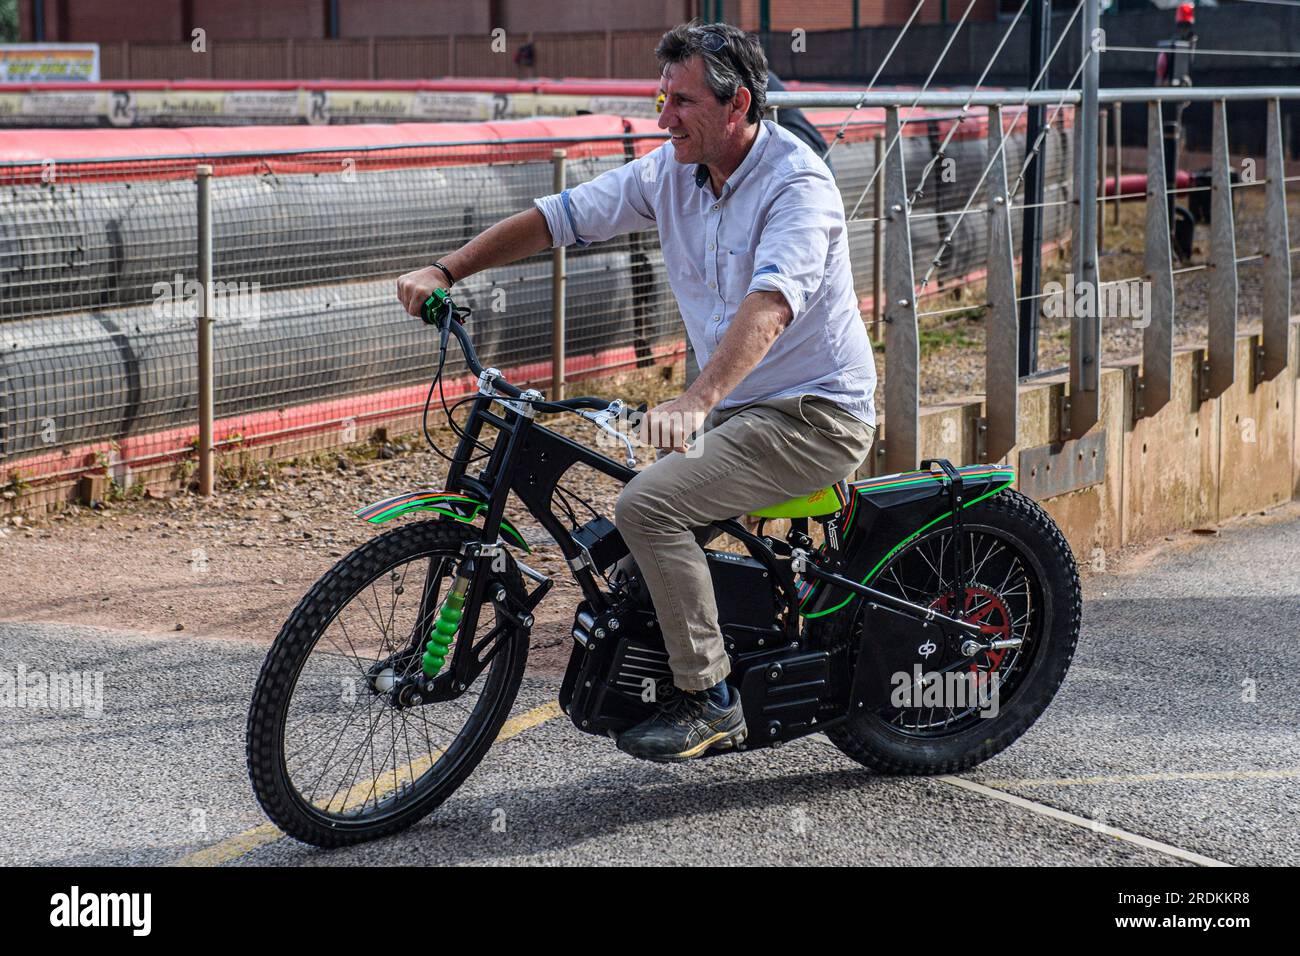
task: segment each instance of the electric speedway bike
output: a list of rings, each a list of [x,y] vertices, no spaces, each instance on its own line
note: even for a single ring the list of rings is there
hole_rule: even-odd
[[[459,437],[443,490],[418,490],[381,501],[356,513],[376,525],[419,511],[432,519],[401,523],[341,559],[301,599],[273,643],[256,684],[248,719],[246,752],[253,790],[270,819],[287,834],[321,847],[346,845],[397,832],[432,812],[465,780],[502,731],[522,683],[536,608],[554,581],[527,565],[530,543],[505,513],[512,492],[560,549],[581,592],[558,706],[580,731],[615,738],[676,691],[652,603],[614,524],[561,484],[567,470],[580,463],[624,484],[637,473],[624,403],[584,397],[548,402],[537,390],[522,391],[479,362],[464,324],[469,315],[440,290],[424,306],[424,319],[440,331],[440,354],[434,384],[440,384],[452,335],[479,384],[462,427],[441,403]],[[916,471],[845,483],[759,511],[755,531],[736,518],[712,526],[744,545],[745,555],[706,548],[733,687],[741,699],[749,735],[705,756],[753,751],[823,731],[844,754],[881,773],[953,774],[989,758],[1015,741],[1044,711],[1064,679],[1077,642],[1082,597],[1073,554],[1056,525],[1037,504],[1010,488],[1016,475],[1006,466],[961,467],[935,459]],[[538,412],[575,412],[609,435],[627,455],[619,462],[538,424]],[[771,519],[789,519],[785,536],[764,533]]]

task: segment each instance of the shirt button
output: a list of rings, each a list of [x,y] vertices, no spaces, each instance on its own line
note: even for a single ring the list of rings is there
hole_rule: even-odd
[[[711,207],[714,211],[718,210],[719,206],[719,204],[715,204]]]
[[[708,247],[709,252],[710,251],[714,251],[716,249],[716,245],[711,243]]]
[[[712,316],[712,321],[716,322],[720,321],[720,316],[716,314]]]

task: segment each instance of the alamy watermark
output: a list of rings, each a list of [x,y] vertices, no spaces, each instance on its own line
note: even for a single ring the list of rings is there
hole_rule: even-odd
[[[153,284],[151,291],[155,297],[151,308],[155,318],[175,320],[190,320],[204,314],[216,321],[237,321],[241,328],[255,328],[261,321],[261,293],[260,282],[212,280],[211,300],[205,309],[203,284],[195,279],[186,279],[178,272],[172,281],[161,280]]]
[[[1000,706],[1000,674],[988,671],[952,670],[945,672],[923,672],[921,664],[916,663],[911,674],[903,671],[895,672],[891,677],[890,705],[896,708],[929,708],[958,710],[977,709],[982,718],[993,718],[998,715]]]
[[[0,707],[15,708],[34,708],[58,710],[82,710],[86,717],[99,718],[103,713],[103,672],[27,670],[25,663],[18,663],[15,669],[0,668]]]
[[[1043,288],[1043,314],[1049,318],[1089,318],[1094,317],[1131,320],[1134,328],[1147,328],[1151,319],[1152,283],[1145,280],[1136,280],[1113,282],[1077,282],[1073,273],[1067,273],[1064,283],[1053,281],[1045,282]]]

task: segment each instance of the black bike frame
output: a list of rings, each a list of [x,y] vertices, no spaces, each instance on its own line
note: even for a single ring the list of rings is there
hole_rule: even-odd
[[[539,424],[513,400],[482,394],[473,402],[448,473],[447,484],[450,491],[471,495],[487,503],[483,527],[483,542],[497,542],[510,491],[514,493],[559,546],[585,598],[597,612],[609,609],[613,596],[606,589],[588,549],[574,537],[573,530],[553,511],[554,492],[563,475],[573,466],[580,463],[625,484],[638,472]],[[787,608],[787,629],[797,638],[798,620],[798,589],[788,562],[780,560],[767,539],[756,536],[734,519],[716,522],[713,526],[743,542],[753,558],[769,571]],[[499,431],[484,468],[476,477],[468,474],[469,464],[479,444],[485,424]],[[467,601],[463,632],[472,634],[477,611],[475,602]],[[617,538],[618,558],[628,553],[616,531],[608,531],[600,540],[606,543]],[[494,401],[504,403],[505,413],[500,415],[490,408]],[[476,575],[475,596],[481,596],[483,575]]]

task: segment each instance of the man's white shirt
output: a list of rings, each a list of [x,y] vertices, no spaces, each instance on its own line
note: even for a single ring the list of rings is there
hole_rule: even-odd
[[[724,409],[763,400],[805,394],[827,397],[867,424],[876,424],[874,401],[876,378],[874,357],[854,292],[842,200],[830,170],[808,146],[773,122],[764,120],[746,157],[715,198],[702,167],[677,163],[671,141],[646,155],[566,191],[534,200],[549,225],[554,245],[582,245],[656,227],[669,280],[701,369],[717,347],[746,295],[757,290],[778,291],[787,301],[794,317],[762,360],[717,407]]]

